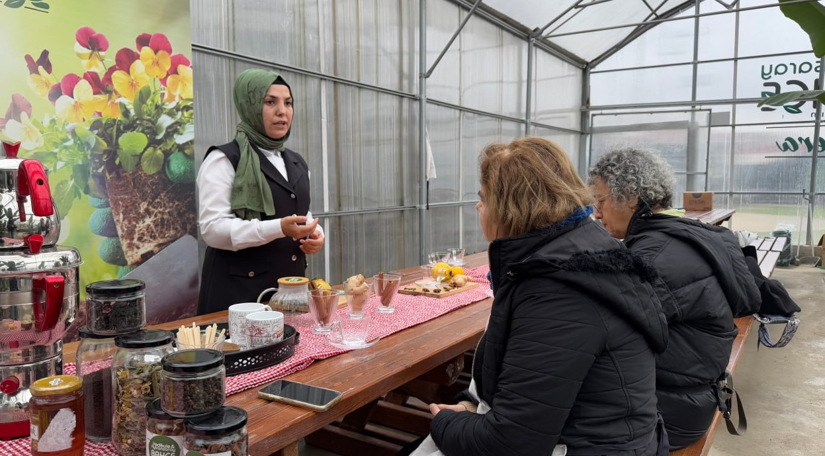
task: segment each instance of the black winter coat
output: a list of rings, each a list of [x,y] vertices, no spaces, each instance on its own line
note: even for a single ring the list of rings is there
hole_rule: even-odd
[[[672,450],[685,447],[702,437],[711,423],[717,406],[716,395],[712,386],[725,373],[733,342],[738,332],[733,318],[753,314],[759,309],[761,298],[735,236],[726,228],[702,223],[694,220],[653,213],[645,206],[636,212],[630,222],[625,243],[628,248],[654,265],[658,273],[654,286],[668,321],[669,343],[667,350],[657,356],[657,394]]]
[[[666,323],[659,304],[650,286],[642,280],[656,273],[612,238],[603,228],[588,218],[580,224],[555,231],[541,230],[522,236],[497,240],[490,244],[489,258],[495,295],[488,327],[475,354],[473,373],[480,398],[492,407],[486,415],[443,410],[431,421],[431,437],[446,456],[541,456],[550,455],[556,443],[568,445],[568,455],[648,456],[656,453],[655,351],[663,351],[667,343]]]

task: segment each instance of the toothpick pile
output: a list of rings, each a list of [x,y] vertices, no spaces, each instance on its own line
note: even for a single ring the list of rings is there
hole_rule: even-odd
[[[206,327],[202,334],[201,328],[193,322],[191,327],[183,326],[179,328],[177,337],[179,344],[185,345],[189,348],[199,349],[200,348],[214,348],[216,342],[224,337],[225,330],[221,329],[220,333],[217,332],[217,325],[215,324]]]

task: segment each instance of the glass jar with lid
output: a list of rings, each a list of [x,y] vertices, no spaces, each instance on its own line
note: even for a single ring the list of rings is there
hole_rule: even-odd
[[[184,421],[182,418],[176,418],[169,415],[163,411],[160,405],[160,399],[155,399],[147,404],[146,411],[147,417],[146,440],[147,444],[146,455],[184,456],[184,436],[185,432]]]
[[[146,325],[145,296],[145,282],[138,280],[128,279],[93,282],[86,287],[87,295],[87,325],[89,330],[97,334],[116,335],[139,330]]]
[[[196,418],[186,419],[185,423],[186,431],[184,444],[186,453],[197,452],[205,456],[211,455],[230,456],[247,456],[248,438],[247,425],[247,413],[240,408],[225,406],[208,415]]]
[[[198,349],[180,351],[165,356],[162,361],[161,384],[161,408],[170,415],[177,417],[191,417],[210,413],[223,406],[225,398],[225,373],[223,353],[215,350]]]
[[[91,412],[85,414],[85,430],[86,438],[92,441],[102,442],[111,440],[112,412],[112,378],[111,367],[112,359],[117,350],[113,336],[95,334],[84,327],[79,330],[80,340],[76,356],[76,374],[83,379],[84,408]]]
[[[38,380],[31,385],[30,389],[32,396],[29,402],[29,407],[31,427],[31,455],[36,456],[43,456],[52,455],[59,452],[60,456],[82,456],[85,443],[84,420],[84,409],[82,385],[83,380],[75,376],[57,375]]]
[[[278,289],[270,288],[261,293],[258,300],[260,302],[263,297],[269,292],[276,291],[269,302],[270,307],[275,311],[279,311],[283,313],[287,316],[291,314],[304,313],[309,312],[308,301],[309,279],[302,277],[283,277],[278,280]]]
[[[161,360],[168,354],[173,352],[172,344],[174,337],[171,332],[160,330],[143,330],[114,338],[118,349],[112,361],[113,400],[114,404],[112,422],[112,440],[122,456],[141,456],[145,454],[146,440],[146,404],[160,396],[160,382]]]

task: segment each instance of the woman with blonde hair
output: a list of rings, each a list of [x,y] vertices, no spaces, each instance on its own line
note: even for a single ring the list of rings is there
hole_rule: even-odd
[[[649,284],[653,271],[629,252],[590,218],[591,195],[564,152],[555,143],[539,138],[523,138],[508,144],[492,144],[481,153],[481,200],[477,206],[482,231],[490,244],[488,253],[495,297],[488,325],[476,351],[468,400],[455,405],[432,404],[431,435],[413,455],[522,455],[526,456],[579,455],[643,456],[667,455],[667,444],[656,409],[654,352],[666,348],[666,323],[659,304]]]

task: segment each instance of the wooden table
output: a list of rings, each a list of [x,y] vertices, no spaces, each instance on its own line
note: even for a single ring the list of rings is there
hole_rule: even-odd
[[[709,211],[686,211],[685,217],[697,220],[714,225],[720,225],[724,222],[730,220],[735,212],[735,209],[716,209]]]
[[[475,347],[482,334],[490,312],[492,299],[487,299],[384,338],[374,346],[367,349],[352,351],[316,362],[306,369],[286,377],[291,380],[328,388],[343,392],[343,398],[327,412],[318,413],[301,408],[257,398],[258,387],[229,396],[225,404],[242,408],[248,412],[249,454],[256,456],[275,454],[293,456],[298,456],[297,440],[340,418],[391,391]],[[200,325],[227,321],[226,311],[159,325],[152,328],[171,329],[196,321]],[[483,252],[465,257],[468,269],[487,264],[487,253]],[[420,278],[421,271],[417,266],[400,271],[403,284],[410,283]],[[74,362],[77,342],[64,345],[64,362]]]

